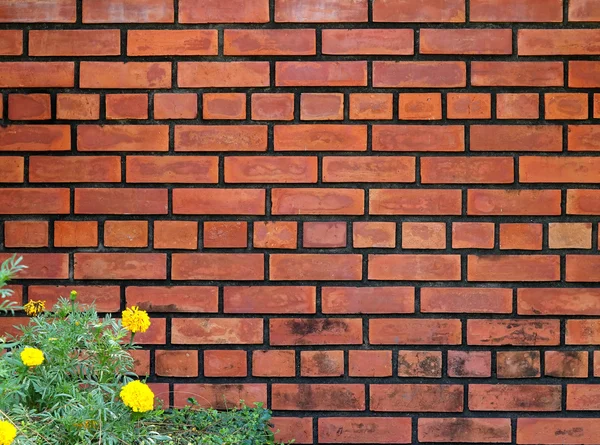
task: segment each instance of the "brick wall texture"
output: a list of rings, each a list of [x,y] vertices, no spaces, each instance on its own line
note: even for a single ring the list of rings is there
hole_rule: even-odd
[[[95,301],[100,311],[117,315],[127,305],[138,305],[152,313],[153,324],[136,353],[137,367],[166,402],[180,407],[193,395],[204,405],[221,407],[261,401],[274,410],[278,438],[304,444],[508,443],[517,444],[600,444],[600,257],[599,252],[600,188],[600,0],[0,0],[0,155],[0,260],[20,252],[29,268],[14,285],[20,299],[54,300],[74,287],[85,302]],[[0,331],[10,331],[16,319],[0,318]]]

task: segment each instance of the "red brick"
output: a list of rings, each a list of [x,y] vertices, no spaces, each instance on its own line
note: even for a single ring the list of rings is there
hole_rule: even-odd
[[[435,442],[483,443],[506,443],[510,442],[512,437],[511,433],[512,431],[510,419],[501,418],[420,418],[418,421],[419,441],[424,443]]]
[[[8,118],[11,120],[47,120],[51,118],[50,94],[8,94]]]
[[[425,319],[407,318],[395,319],[376,318],[369,321],[369,340],[371,344],[383,344],[392,345],[396,344],[407,345],[458,345],[462,343],[461,334],[461,321],[456,319],[435,319],[431,318]]]
[[[593,96],[593,102],[594,100],[593,109],[593,118],[595,119],[599,119],[600,117],[600,94],[594,93]]]
[[[3,337],[7,334],[13,336],[20,336],[20,331],[16,328],[19,326],[27,325],[30,321],[29,317],[0,317],[0,333]]]
[[[8,126],[0,128],[0,151],[67,151],[71,149],[70,125],[43,125],[20,125]]]
[[[448,377],[469,378],[487,378],[491,377],[491,351],[448,351]]]
[[[222,410],[226,410],[240,406],[240,401],[244,401],[248,406],[254,406],[255,402],[266,406],[267,398],[267,384],[249,383],[246,384],[174,384],[174,407],[182,407],[188,404],[188,399],[192,398],[197,401],[200,408],[208,408]]]
[[[400,377],[423,378],[441,378],[442,374],[442,355],[441,351],[423,351],[401,350],[399,352],[398,365],[398,374]]]
[[[367,147],[367,125],[316,124],[303,124],[301,125],[276,125],[274,129],[274,145],[275,151],[366,151]]]
[[[594,376],[596,377],[600,376],[600,351],[594,351]]]
[[[468,215],[508,215],[523,216],[546,215],[561,215],[561,194],[560,190],[509,190],[473,189],[468,191],[467,200],[467,211]]]
[[[472,288],[450,287],[443,288],[437,287],[425,287],[421,289],[421,312],[428,313],[512,313],[512,290],[505,288]]]
[[[587,255],[566,255],[566,282],[600,282],[600,256],[594,255],[595,256]]]
[[[252,352],[252,366],[253,376],[262,377],[294,377],[296,372],[295,359],[296,354],[294,350],[258,350]]]
[[[102,280],[155,279],[166,279],[166,255],[157,253],[76,253],[74,256],[74,279],[91,280],[98,279]]]
[[[232,183],[316,183],[318,178],[317,166],[318,162],[316,157],[303,156],[272,156],[268,157],[246,156],[229,156],[225,158],[224,167],[225,183]]]
[[[57,110],[56,115],[57,119],[80,120],[95,120],[99,119],[100,101],[100,96],[97,94],[59,94],[57,96]]]
[[[301,351],[301,376],[306,377],[339,377],[344,375],[344,351]]]
[[[562,127],[554,125],[473,125],[471,128],[470,139],[472,151],[551,151],[555,152],[562,151]]]
[[[107,247],[128,247],[132,248],[139,247],[148,247],[148,221],[109,221],[104,222],[104,245]]]
[[[94,247],[98,246],[98,223],[95,221],[56,221],[54,224],[54,247]]]
[[[70,210],[70,196],[69,189],[65,188],[4,188],[0,197],[0,214],[9,215],[38,214],[47,214],[51,215],[64,214],[69,214]]]
[[[471,71],[471,81],[473,86],[505,86],[510,87],[523,86],[540,87],[563,86],[564,82],[564,67],[562,62],[493,62],[473,61]]]
[[[369,193],[369,214],[374,215],[459,215],[462,213],[462,190],[420,189],[371,189]]]
[[[24,181],[24,158],[19,156],[2,156],[2,163],[0,163],[0,183],[20,183]]]
[[[264,280],[264,263],[262,254],[242,254],[198,253],[177,253],[172,255],[172,280],[237,280],[241,281],[254,280]]]
[[[486,184],[495,183],[514,183],[514,162],[512,157],[421,157],[421,179],[423,184],[447,184],[480,183]]]
[[[16,247],[25,247],[29,248],[40,247],[48,247],[48,221],[6,221],[4,225],[4,246],[13,248]]]
[[[600,85],[600,62],[592,61],[577,60],[575,61],[569,61],[569,86],[572,88],[598,88]]]
[[[399,120],[440,120],[442,116],[441,93],[400,93],[399,98]]]
[[[149,376],[150,372],[150,350],[130,350],[129,353],[134,360],[133,368],[133,372],[140,377]]]
[[[259,125],[246,125],[242,126],[224,125],[213,125],[207,126],[193,125],[175,126],[175,152],[192,152],[196,151],[201,152],[230,152],[234,151],[249,152],[264,152],[267,148],[267,126]]]
[[[173,213],[178,214],[201,215],[199,214],[222,215],[265,215],[265,191],[262,189],[209,189],[195,188],[193,189],[173,189]]]
[[[370,350],[349,350],[349,376],[354,377],[392,377],[392,351]]]
[[[254,318],[229,318],[173,318],[172,325],[171,340],[172,344],[263,344],[263,320]]]
[[[425,28],[420,30],[420,47],[419,49],[421,54],[460,54],[481,55],[512,54],[512,29],[441,29]]]
[[[132,56],[143,56],[176,55],[187,56],[214,55],[218,55],[218,30],[214,30],[187,29],[185,30],[127,30],[127,55]]]
[[[269,21],[269,0],[257,0],[250,2],[243,0],[230,0],[226,3],[219,0],[180,0],[179,5],[179,23],[265,23]]]
[[[31,156],[29,164],[29,178],[30,182],[52,183],[57,182],[63,183],[82,182],[98,183],[107,182],[121,182],[121,158],[117,156],[62,156],[59,158],[52,156]],[[56,162],[58,158],[60,161]]]
[[[561,411],[561,386],[557,385],[522,385],[478,384],[476,385],[469,385],[469,410],[475,411]]]
[[[350,104],[349,111],[350,119],[357,120],[390,120],[393,116],[393,96],[390,94],[378,93],[374,94],[366,93],[350,93]]]
[[[540,377],[541,374],[540,369],[540,351],[498,351],[496,355],[497,363],[497,377],[501,379],[533,378]]]
[[[38,0],[5,0],[0,11],[0,22],[7,23],[75,23],[76,19],[76,0],[54,0],[51,2],[46,2],[42,3]]]
[[[587,21],[591,22],[596,21],[600,21],[600,11],[598,11],[597,6],[595,0],[570,0],[568,6],[568,21]]]
[[[103,30],[99,29],[91,30],[78,30],[31,30],[29,33],[29,56],[99,56],[120,55],[120,31],[116,29],[114,30]]]
[[[600,290],[592,288],[520,288],[517,295],[518,297],[517,309],[519,315],[580,315],[585,316],[600,315]]]
[[[352,226],[353,242],[353,248],[396,248],[396,223],[392,222],[354,222]]]
[[[197,313],[218,311],[218,288],[213,286],[129,286],[126,289],[126,300],[127,306],[139,306],[140,308],[149,312],[192,312]]]
[[[301,120],[342,120],[344,116],[344,95],[341,93],[301,93]]]
[[[549,120],[572,119],[570,120],[579,119],[581,120],[589,118],[588,103],[588,93],[547,93],[545,96],[545,118]]]
[[[600,160],[593,157],[534,157],[525,156],[520,158],[519,167],[519,177],[521,183],[600,183]]]
[[[246,248],[248,243],[248,235],[247,222],[236,222],[238,221],[225,222],[205,221],[203,224],[204,248]]]
[[[287,443],[294,441],[293,443],[304,444],[313,444],[313,419],[309,417],[296,418],[292,417],[273,417],[270,422],[272,425],[271,430],[275,432],[274,436],[276,441],[283,443]]]
[[[470,248],[491,249],[494,247],[495,233],[495,228],[494,223],[488,223],[484,222],[480,223],[458,222],[452,224],[452,247],[455,249]]]
[[[246,351],[238,350],[205,350],[203,354],[204,368],[204,377],[247,377],[247,355]]]
[[[273,318],[269,320],[270,332],[270,344],[277,346],[308,345],[358,345],[362,344],[363,333],[362,328],[362,320],[358,318],[349,319],[341,318],[330,319],[326,318]]]
[[[290,55],[312,55],[316,54],[316,32],[312,29],[254,29],[250,30],[236,29],[226,29],[224,32],[224,54],[237,56]]]
[[[178,86],[185,88],[196,88],[223,87],[227,88],[236,87],[265,87],[269,86],[270,82],[269,76],[270,70],[269,62],[263,62],[255,61],[253,62],[178,62]]]
[[[491,119],[491,97],[489,93],[448,93],[446,97],[447,99],[447,117],[450,119]]]
[[[525,30],[521,29],[518,35],[518,49],[519,55],[568,55],[596,55],[600,54],[600,49],[593,43],[600,38],[600,31],[592,29],[529,29]]]
[[[467,323],[467,341],[469,345],[494,346],[510,345],[515,346],[552,346],[560,344],[560,320],[520,319],[470,319]]]
[[[171,88],[171,62],[130,62],[126,63],[118,62],[94,62],[82,61],[80,64],[80,87],[92,89],[146,89]]]
[[[212,119],[233,120],[244,120],[246,117],[246,95],[243,93],[205,93],[202,95],[203,105],[203,119],[208,120]]]
[[[469,281],[490,281],[511,282],[522,281],[529,282],[558,281],[560,278],[560,257],[552,255],[468,255],[467,274]]]
[[[357,254],[347,254],[343,255],[331,254],[271,254],[269,259],[270,261],[270,279],[274,281],[351,281],[360,280],[362,276],[362,256]]]
[[[542,250],[542,224],[524,223],[508,223],[506,224],[500,224],[500,249],[534,250]]]
[[[402,223],[402,249],[444,249],[446,246],[446,227],[445,223],[406,222]]]
[[[372,411],[395,412],[463,412],[463,405],[464,389],[462,385],[418,384],[370,384],[370,408]]]
[[[219,175],[218,168],[218,158],[209,156],[162,157],[148,156],[129,156],[127,159],[127,165],[126,170],[127,182],[132,183],[217,183]]]
[[[565,345],[600,345],[600,320],[591,319],[587,320],[566,320],[566,334]]]
[[[163,152],[169,150],[169,128],[165,125],[79,125],[77,128],[77,151],[97,151],[101,152],[128,151],[159,151]]]
[[[470,11],[470,19],[475,22],[562,22],[563,18],[563,0],[472,0]]]
[[[319,189],[299,188],[280,188],[271,190],[272,208],[272,215],[364,215],[364,191],[359,189],[343,189],[323,188]]]
[[[169,0],[145,0],[141,2],[134,0],[83,0],[83,23],[168,23],[174,21],[174,11],[173,2]]]
[[[198,223],[195,221],[154,221],[154,249],[179,249],[196,250],[198,247]]]
[[[108,94],[106,97],[106,119],[148,119],[148,94]]]
[[[258,221],[254,223],[253,238],[253,244],[255,248],[270,249],[297,249],[297,222],[279,221]]]
[[[562,378],[588,378],[588,351],[545,351],[545,375],[548,376]]]
[[[539,119],[539,95],[536,93],[518,93],[514,94],[508,93],[500,93],[496,95],[497,119]]]
[[[314,248],[327,248],[346,247],[346,223],[326,222],[305,222],[303,225],[303,247]]]
[[[75,190],[75,213],[80,214],[109,214],[150,215],[167,214],[168,204],[168,194],[166,189],[114,188],[102,188],[98,189],[88,188],[79,188]]]
[[[311,0],[275,0],[275,22],[308,22],[315,23],[338,22],[368,22],[368,0],[353,0],[349,2],[345,0]]]
[[[411,0],[374,0],[373,11],[373,20],[376,22],[465,22],[465,0],[428,0],[426,5],[420,5]]]
[[[23,54],[23,31],[19,30],[0,30],[0,55],[14,55],[18,56]]]
[[[300,86],[308,87],[329,86],[367,86],[367,62],[361,61],[316,61],[294,62],[290,61],[288,62],[276,62],[276,86],[285,86],[289,87]]]
[[[600,407],[600,385],[594,384],[568,384],[567,389],[566,410],[589,411],[597,411]]]
[[[596,442],[597,438],[600,434],[600,422],[595,418],[528,418],[519,418],[517,421],[517,444],[537,444],[541,442],[551,445],[565,445],[592,444]]]
[[[286,121],[293,120],[294,116],[294,93],[256,93],[251,95],[251,107],[252,120],[278,120]]]
[[[466,86],[466,62],[407,61],[396,62],[386,61],[373,61],[373,86],[381,88],[453,88]]]
[[[272,409],[284,411],[361,411],[365,411],[365,386],[362,384],[272,384]]]
[[[372,136],[373,142],[373,151],[386,151],[390,152],[399,151],[424,152],[460,152],[465,150],[464,126],[455,125],[443,126],[421,125],[373,125],[373,132]]]
[[[318,420],[319,443],[346,444],[364,443],[379,444],[406,444],[411,443],[412,426],[410,418],[388,418],[374,417],[338,418],[340,417],[328,418],[325,417]]]
[[[178,350],[174,351],[162,350],[157,350],[155,353],[155,372],[157,376],[174,377],[198,377],[198,351],[190,350]]]
[[[411,281],[457,281],[461,279],[461,260],[459,255],[435,255],[429,254],[425,255],[399,254],[394,255],[369,255],[368,276],[369,280],[388,280]]]
[[[224,313],[241,313],[246,314],[250,313],[269,314],[296,313],[305,313],[314,314],[316,311],[316,291],[314,287],[306,286],[226,286],[224,289]]]
[[[158,93],[154,95],[154,119],[195,119],[198,115],[198,98],[196,93]]]
[[[325,314],[390,314],[415,313],[414,289],[409,287],[347,287],[322,287],[322,312]]]
[[[322,54],[345,55],[410,55],[414,54],[414,31],[410,29],[324,29],[322,32]]]
[[[74,62],[26,62],[4,62],[0,63],[0,88],[72,88],[74,85]]]
[[[600,125],[568,125],[568,151],[589,151],[593,152],[600,151],[600,144],[599,140],[600,136]]]

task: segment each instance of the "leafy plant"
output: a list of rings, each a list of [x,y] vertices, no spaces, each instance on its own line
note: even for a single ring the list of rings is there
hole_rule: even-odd
[[[7,299],[14,294],[14,290],[5,288],[5,285],[18,273],[27,268],[21,263],[23,258],[13,255],[12,257],[4,261],[0,267],[0,296],[2,301],[0,301],[0,313],[14,312],[18,307],[16,303]]]

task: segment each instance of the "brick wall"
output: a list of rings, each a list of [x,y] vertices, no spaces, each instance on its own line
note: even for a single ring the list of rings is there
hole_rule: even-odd
[[[102,311],[117,314],[127,305],[138,304],[153,313],[153,328],[141,337],[137,366],[166,401],[179,406],[192,394],[207,406],[262,401],[274,410],[281,440],[295,437],[298,443],[442,443],[593,444],[600,438],[600,324],[600,256],[597,249],[600,208],[600,84],[600,0],[0,0],[0,108],[1,256],[22,253],[29,268],[15,285],[20,298],[54,300],[74,288]],[[15,320],[2,317],[0,326],[8,331]]]

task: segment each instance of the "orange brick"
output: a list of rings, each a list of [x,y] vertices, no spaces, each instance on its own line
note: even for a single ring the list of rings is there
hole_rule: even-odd
[[[0,183],[20,183],[24,181],[24,158],[17,156],[2,156],[2,161],[0,164]]]
[[[525,61],[513,62],[493,62],[473,61],[471,67],[471,84],[478,87],[487,86],[522,87],[540,87],[563,86],[564,82],[564,67],[563,62],[529,62]]]
[[[36,214],[50,214],[54,215],[59,214],[69,214],[70,210],[70,197],[69,189],[63,188],[4,188],[2,194],[0,194],[0,214],[9,215]]]
[[[588,106],[588,93],[545,93],[545,115],[546,119],[561,119],[565,120],[582,119],[588,119],[589,115]]]
[[[99,119],[100,105],[100,96],[97,94],[63,94],[59,93],[57,96],[57,119],[76,120],[95,120]]]
[[[50,156],[31,156],[29,167],[29,180],[34,183],[67,183],[88,182],[92,183],[117,182],[121,182],[121,159],[117,156],[65,156],[60,158],[60,162],[56,163],[56,157]]]
[[[465,150],[465,134],[464,127],[459,125],[448,125],[444,126],[432,125],[373,125],[372,134],[372,146],[373,151],[382,151],[393,152],[397,151],[434,152],[459,152]],[[423,138],[423,134],[427,134],[427,138]]]
[[[226,29],[224,33],[224,55],[247,56],[252,56],[275,55],[279,56],[290,55],[312,55],[316,54],[316,34],[315,30],[309,29],[254,29],[250,30],[238,29]]]
[[[222,87],[226,88],[237,87],[267,87],[270,83],[270,67],[269,62],[256,62],[178,62],[178,78],[177,80],[179,87],[190,88],[197,88]]]
[[[447,93],[447,115],[449,119],[491,119],[491,98],[489,93]]]
[[[25,247],[29,248],[40,247],[48,247],[48,222],[44,221],[6,221],[4,225],[4,242],[6,247]]]
[[[198,98],[196,93],[158,93],[154,95],[154,119],[195,119],[198,115]]]
[[[542,250],[542,224],[512,223],[510,224],[500,224],[500,249],[533,250]]]
[[[444,249],[446,246],[446,223],[428,223],[404,222],[402,225],[402,249]]]
[[[364,22],[368,21],[368,0],[358,0],[350,2],[343,0],[329,0],[325,8],[323,4],[320,0],[304,0],[300,3],[296,0],[275,0],[275,22],[307,22],[311,23],[340,22]]]
[[[276,125],[274,129],[274,145],[275,151],[366,151],[367,147],[367,127],[362,125],[321,124],[303,124],[299,125]]]
[[[375,61],[373,64],[373,86],[385,88],[445,88],[466,87],[466,66],[464,62],[445,62],[411,61],[394,62],[382,61]]]
[[[253,375],[260,377],[295,377],[295,351],[291,350],[259,350],[257,351],[253,351],[252,360]]]
[[[169,127],[165,125],[79,125],[77,128],[77,151],[97,151],[101,152],[116,151],[168,151],[169,147]]]
[[[301,351],[301,376],[306,377],[339,377],[344,375],[344,351]]]
[[[477,22],[561,22],[563,18],[563,4],[562,0],[472,0],[470,7],[470,17],[472,21]]]
[[[383,0],[375,0],[373,6],[373,20],[376,22],[437,22],[444,23],[448,22],[452,23],[465,21],[465,0],[447,0],[435,3],[426,8],[411,0],[397,0],[393,1]]]
[[[419,351],[399,350],[398,367],[398,373],[399,377],[406,377],[435,378],[442,378],[442,355],[441,351]]]
[[[203,101],[203,119],[209,119],[242,120],[246,118],[246,95],[243,93],[204,93],[202,97]]]
[[[236,350],[205,350],[203,355],[204,367],[204,377],[243,377],[247,376],[247,355],[246,351]]]
[[[353,248],[392,248],[396,247],[396,222],[353,222]]]
[[[75,23],[76,19],[76,0],[56,0],[51,3],[40,4],[39,0],[11,0],[4,2],[0,14],[0,22],[11,23],[41,23],[45,22],[52,23]]]
[[[378,94],[360,93],[350,93],[350,119],[357,120],[390,120],[393,116],[393,96],[390,94],[376,93]]]
[[[479,223],[457,222],[452,224],[452,247],[456,249],[465,248],[469,248],[492,249],[494,246],[495,232],[494,234],[494,223]]]
[[[367,350],[349,350],[349,375],[353,377],[392,377],[392,351]]]
[[[154,248],[159,249],[179,249],[196,250],[198,246],[198,223],[195,221],[154,221]]]
[[[113,56],[120,55],[121,50],[120,45],[120,31],[116,29],[110,30],[103,30],[99,29],[91,30],[31,30],[29,33],[29,55],[34,56]]]
[[[344,116],[344,95],[340,93],[301,93],[301,120],[342,120]]]
[[[95,221],[56,221],[54,224],[54,247],[96,247],[98,244],[98,223]]]
[[[128,156],[126,163],[126,172],[127,182],[132,183],[189,183],[194,184],[217,183],[219,178],[218,163],[218,158],[214,156],[170,156],[166,157],[160,156]]]
[[[549,230],[548,239],[549,248],[554,249],[570,249],[574,248],[583,249],[591,249],[592,245],[592,223],[548,223]]]
[[[318,163],[316,157],[308,156],[272,156],[268,157],[248,156],[229,156],[225,158],[224,169],[226,183],[256,183],[260,184],[269,183],[316,183],[318,174]]]
[[[539,95],[536,93],[501,93],[496,96],[497,108],[497,119],[539,119]]]
[[[19,30],[0,30],[0,55],[15,55],[17,56],[23,54],[23,31]]]
[[[216,30],[185,29],[187,30],[127,30],[127,54],[130,56],[187,56],[218,55],[218,31]]]
[[[128,286],[126,289],[126,298],[127,306],[139,306],[140,308],[149,312],[193,312],[200,313],[205,312],[214,313],[218,312],[218,287],[214,286]]]
[[[438,120],[442,118],[441,93],[401,93],[399,96],[399,119],[404,120]]]
[[[106,221],[104,225],[104,245],[107,247],[148,247],[148,221]]]
[[[83,5],[83,23],[164,23],[173,22],[174,18],[174,8],[173,3],[168,0],[146,0],[142,3],[134,1],[112,0],[84,0]]]
[[[146,89],[167,88],[171,88],[171,62],[100,62],[82,61],[80,64],[80,87],[92,89]]]
[[[4,62],[0,64],[0,88],[48,88],[52,87],[61,88],[72,88],[74,85],[74,62]]]
[[[329,248],[346,247],[346,223],[342,222],[305,222],[303,225],[303,247],[312,248]]]
[[[275,222],[263,221],[254,222],[253,239],[253,244],[255,248],[282,249],[297,249],[297,222],[279,221]]]
[[[300,86],[308,87],[331,86],[367,86],[367,63],[363,61],[312,61],[294,62],[290,61],[288,62],[276,62],[276,85],[289,87]]]
[[[206,221],[203,228],[204,236],[204,248],[243,248],[247,247],[247,222],[212,222]]]
[[[252,109],[252,120],[293,120],[294,116],[294,94],[288,93],[256,93],[251,95]]]
[[[198,352],[193,350],[178,350],[174,351],[162,350],[157,350],[155,353],[155,371],[157,376],[172,377],[198,377]]]
[[[148,94],[108,94],[106,97],[106,119],[148,119]]]
[[[322,50],[323,54],[343,55],[358,55],[362,54],[377,55],[412,55],[414,52],[414,31],[409,29],[324,29],[322,33]]]
[[[508,55],[512,54],[512,30],[508,29],[443,29],[425,28],[420,30],[420,54],[462,54],[485,55]]]
[[[179,21],[182,23],[265,23],[269,21],[269,0],[257,0],[249,3],[245,0],[229,0],[227,4],[219,0],[180,0]]]
[[[51,118],[50,94],[8,94],[8,117],[12,120],[47,120]]]

